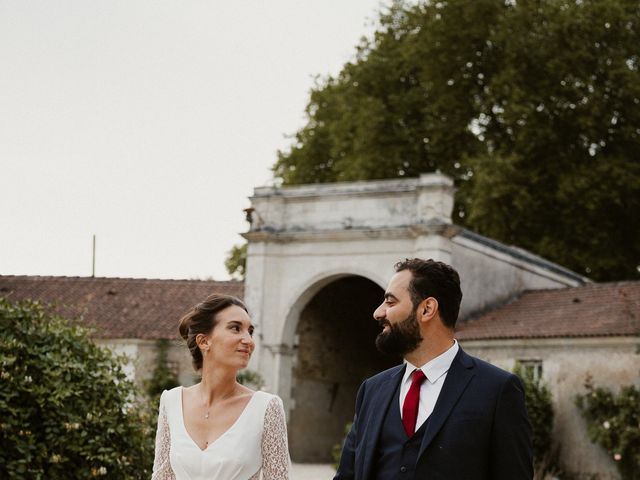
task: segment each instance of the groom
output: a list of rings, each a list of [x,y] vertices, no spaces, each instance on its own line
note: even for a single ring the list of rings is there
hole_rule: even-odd
[[[524,401],[523,386],[516,376],[466,354],[454,338],[454,329],[462,296],[458,274],[452,267],[441,262],[416,258],[395,264],[396,273],[389,282],[383,302],[374,312],[374,317],[383,328],[376,340],[377,348],[385,353],[404,356],[405,362],[366,380],[361,386],[356,399],[356,411],[352,428],[345,441],[339,467],[333,480],[385,480],[390,479],[467,480],[529,480],[533,479],[531,432]]]

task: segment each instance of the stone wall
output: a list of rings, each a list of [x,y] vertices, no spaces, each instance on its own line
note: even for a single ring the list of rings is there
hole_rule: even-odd
[[[468,231],[463,231],[452,238],[451,264],[460,274],[463,297],[459,318],[464,319],[471,315],[483,312],[503,303],[525,290],[550,289],[579,285],[583,280],[579,276],[526,251],[502,245]]]
[[[144,386],[144,381],[150,378],[156,365],[157,353],[157,342],[153,340],[127,339],[96,339],[95,343],[110,350],[117,355],[125,355],[129,360],[125,368],[128,378],[140,386]],[[185,344],[180,340],[176,340],[170,343],[168,354],[168,363],[171,369],[177,374],[179,384],[187,386],[195,383],[199,380],[191,364],[191,357]]]

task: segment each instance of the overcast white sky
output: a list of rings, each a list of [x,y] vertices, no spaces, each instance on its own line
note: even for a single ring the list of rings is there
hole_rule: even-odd
[[[228,279],[223,262],[230,247],[244,240],[237,234],[248,229],[243,213],[254,187],[270,183],[277,149],[289,145],[286,136],[305,124],[303,114],[314,75],[334,74],[352,57],[360,36],[371,33],[378,9],[390,1],[372,0],[164,0],[0,0],[0,274],[90,276],[92,234],[97,236],[96,276]]]

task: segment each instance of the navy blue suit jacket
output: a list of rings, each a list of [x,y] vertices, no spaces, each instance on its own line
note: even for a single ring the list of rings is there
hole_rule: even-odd
[[[423,438],[416,465],[415,478],[433,480],[529,480],[533,478],[531,430],[526,411],[523,388],[518,377],[481,360],[468,355],[460,348],[449,370]],[[356,401],[356,410],[352,428],[345,441],[339,467],[333,480],[370,480],[374,478],[375,452],[386,410],[403,375],[405,365],[399,365],[368,379],[360,386]]]

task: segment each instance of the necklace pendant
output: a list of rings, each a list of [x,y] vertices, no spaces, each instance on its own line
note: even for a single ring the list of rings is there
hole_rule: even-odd
[[[205,415],[205,419],[209,419],[209,413],[208,411]]]

